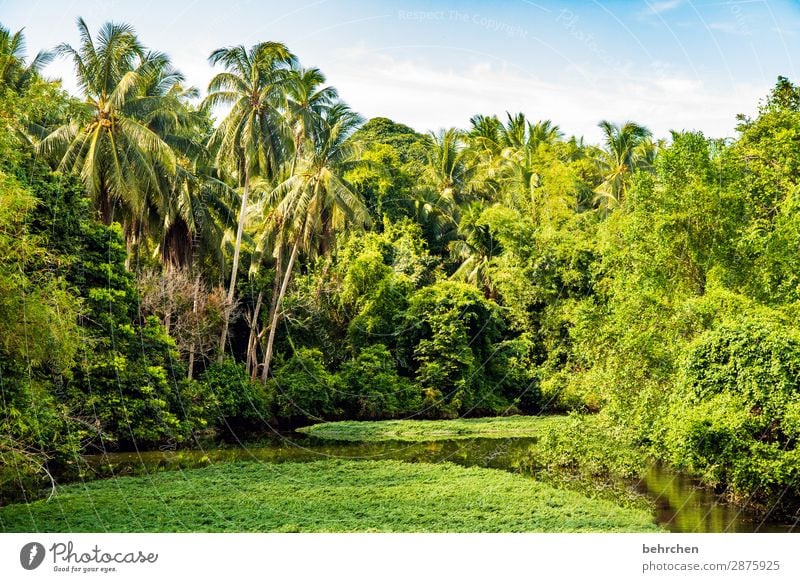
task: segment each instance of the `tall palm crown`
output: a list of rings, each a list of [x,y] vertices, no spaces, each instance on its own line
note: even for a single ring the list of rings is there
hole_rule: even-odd
[[[455,128],[441,130],[438,134],[431,132],[428,136],[427,160],[425,171],[425,179],[437,192],[443,199],[460,204],[462,196],[466,191],[473,173],[473,167],[467,162],[462,133]]]
[[[58,54],[71,57],[75,66],[78,83],[84,98],[81,116],[51,132],[40,144],[43,153],[57,157],[59,169],[79,174],[90,196],[99,208],[105,222],[110,223],[119,204],[125,216],[135,219],[143,214],[149,198],[160,190],[162,173],[174,174],[176,163],[174,152],[149,123],[157,113],[160,104],[157,94],[148,94],[147,88],[154,78],[161,76],[165,83],[174,82],[175,75],[163,75],[164,70],[171,70],[167,57],[158,53],[146,53],[131,27],[123,24],[105,23],[94,41],[84,20],[77,19],[82,44],[76,49],[65,43],[56,48]]]
[[[286,113],[291,130],[296,156],[301,155],[302,145],[304,139],[312,137],[320,128],[320,122],[325,110],[332,106],[338,98],[337,90],[330,86],[324,86],[326,76],[317,68],[297,68],[292,71],[288,81],[286,95],[287,102]]]
[[[596,201],[606,210],[618,206],[621,202],[632,178],[633,173],[647,161],[648,155],[646,146],[652,133],[646,128],[630,121],[618,126],[604,120],[599,123],[604,139],[604,147],[599,153],[598,162],[604,177],[604,181],[596,190]]]
[[[40,51],[29,64],[25,64],[26,54],[26,43],[22,29],[11,35],[10,30],[0,25],[0,87],[11,86],[18,89],[25,85],[41,68],[52,60],[52,53]]]
[[[330,245],[332,236],[349,221],[362,226],[370,223],[369,213],[362,199],[344,179],[343,174],[352,163],[354,151],[349,138],[362,122],[359,116],[343,104],[337,104],[324,111],[315,138],[305,140],[304,154],[297,166],[295,173],[277,187],[271,196],[278,201],[274,214],[286,230],[286,237],[299,241],[299,246],[309,252],[314,252],[313,240],[319,240],[325,247]]]
[[[334,87],[324,86],[325,77],[318,68],[293,67],[287,79],[285,97],[286,101],[284,115],[286,124],[290,131],[293,151],[291,165],[285,165],[283,175],[284,179],[294,175],[297,164],[304,152],[304,143],[317,143],[322,136],[325,117],[328,111],[337,102],[338,94]],[[274,196],[259,200],[261,207],[257,213],[262,219],[256,230],[256,248],[250,270],[251,275],[259,269],[267,249],[271,248],[270,254],[276,250],[274,245],[279,244],[280,233],[274,231],[276,215],[273,211],[277,202]]]
[[[228,47],[215,50],[208,59],[212,65],[223,65],[226,70],[217,74],[211,81],[208,88],[209,93],[204,102],[207,107],[230,107],[229,111],[210,137],[209,145],[216,154],[217,167],[225,168],[238,177],[239,184],[243,186],[249,174],[270,177],[277,174],[278,168],[286,156],[288,148],[288,127],[282,114],[286,104],[286,94],[291,76],[291,69],[298,61],[285,45],[275,42],[264,42],[255,45],[248,50],[243,46]]]

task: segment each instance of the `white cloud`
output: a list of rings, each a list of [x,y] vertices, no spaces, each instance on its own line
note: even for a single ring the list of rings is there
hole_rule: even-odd
[[[385,116],[423,131],[449,126],[466,127],[470,117],[476,113],[505,115],[505,111],[523,111],[530,119],[550,118],[569,134],[584,135],[590,142],[599,140],[598,120],[604,119],[619,122],[631,119],[648,125],[657,136],[667,136],[670,129],[698,129],[710,136],[721,137],[733,135],[736,113],[752,113],[769,87],[744,84],[713,87],[700,80],[654,68],[644,74],[615,77],[581,74],[575,66],[563,78],[546,80],[503,63],[485,62],[442,70],[422,61],[360,51],[358,58],[343,58],[334,65],[326,67],[329,81],[338,88],[341,96],[355,109],[367,117]]]
[[[759,100],[769,91],[769,85],[733,84],[718,87],[680,72],[665,62],[653,62],[646,72],[637,72],[628,67],[609,67],[605,70],[577,63],[562,67],[559,78],[545,78],[502,61],[482,59],[468,65],[456,60],[448,67],[435,66],[422,59],[403,58],[384,52],[375,52],[362,42],[338,51],[324,69],[329,83],[337,87],[342,98],[365,117],[388,117],[423,132],[449,126],[466,127],[471,116],[478,113],[505,116],[505,112],[525,112],[530,119],[552,119],[568,134],[583,135],[590,141],[599,141],[598,121],[606,119],[616,122],[634,120],[650,127],[656,136],[667,136],[670,129],[698,129],[710,136],[721,137],[733,135],[736,113],[754,114]],[[204,92],[213,71],[205,62],[192,58],[202,47],[187,47],[186,54],[176,54],[174,60],[187,76],[188,80]],[[60,58],[46,69],[47,76],[63,78],[66,89],[77,95],[71,61]]]
[[[648,13],[654,15],[661,14],[672,10],[678,7],[682,2],[682,0],[663,0],[656,2],[648,2]]]
[[[708,28],[712,30],[718,31],[730,34],[743,34],[742,27],[735,22],[729,21],[717,21],[709,23]]]

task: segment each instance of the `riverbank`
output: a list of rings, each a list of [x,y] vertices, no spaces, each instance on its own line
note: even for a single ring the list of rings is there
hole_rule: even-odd
[[[448,420],[395,420],[373,421],[345,421],[321,423],[301,428],[296,431],[313,437],[330,440],[371,442],[390,441],[416,442],[470,438],[529,438],[542,436],[546,431],[563,423],[567,417],[561,416],[512,416],[508,417],[474,418],[463,418]]]

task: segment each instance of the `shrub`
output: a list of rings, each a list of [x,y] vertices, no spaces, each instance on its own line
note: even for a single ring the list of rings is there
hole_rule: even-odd
[[[209,413],[215,420],[218,427],[227,429],[246,428],[253,428],[261,425],[272,416],[273,396],[261,382],[251,380],[244,365],[229,358],[221,363],[214,363],[207,368],[200,379],[201,386],[210,403]]]
[[[505,326],[496,304],[485,298],[474,286],[450,281],[443,281],[419,290],[410,297],[398,349],[402,363],[412,375],[424,394],[423,406],[431,416],[453,416],[463,413],[493,412],[504,404],[499,384],[503,375],[494,375],[487,365],[496,354],[494,344],[500,340]]]
[[[371,419],[396,417],[416,410],[420,404],[420,397],[418,391],[410,380],[398,376],[395,361],[388,349],[381,343],[363,349],[354,359],[344,363],[340,372],[344,392],[340,400],[348,418]]]
[[[735,493],[757,494],[767,501],[781,494],[787,486],[800,494],[800,466],[797,461],[798,413],[797,399],[800,392],[800,332],[782,323],[778,317],[765,310],[752,313],[739,319],[726,321],[716,328],[701,335],[687,350],[681,377],[683,393],[671,410],[665,435],[666,446],[675,465],[699,472],[712,482],[729,485]]]
[[[272,383],[276,397],[277,410],[280,417],[293,422],[329,417],[335,414],[334,394],[337,390],[337,378],[326,369],[323,362],[323,354],[319,349],[299,348],[289,360],[277,367]]]

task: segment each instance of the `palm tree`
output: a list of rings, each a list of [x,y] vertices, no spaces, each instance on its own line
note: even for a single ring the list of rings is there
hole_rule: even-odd
[[[214,175],[214,169],[205,142],[211,124],[205,110],[192,107],[188,101],[199,96],[196,88],[184,88],[182,75],[170,67],[165,67],[149,78],[143,97],[138,100],[143,120],[175,151],[177,164],[174,176],[162,175],[163,182],[161,191],[166,194],[150,201],[150,230],[160,233],[160,253],[163,264],[168,268],[186,269],[192,266],[196,244],[201,244],[203,251],[221,259],[221,247],[224,234],[223,225],[235,220],[235,213],[230,210],[238,198],[231,187]]]
[[[427,157],[425,168],[424,179],[436,192],[442,199],[457,204],[463,202],[475,170],[468,162],[461,132],[454,128],[440,130],[438,134],[432,132],[428,134]]]
[[[367,226],[370,221],[369,212],[361,198],[343,178],[344,172],[354,164],[352,143],[349,138],[362,122],[360,117],[343,104],[336,104],[325,111],[320,121],[319,130],[313,139],[306,140],[303,147],[304,155],[298,162],[295,172],[273,190],[272,197],[278,201],[274,211],[274,219],[280,228],[277,247],[279,254],[284,245],[292,244],[276,303],[277,307],[271,319],[261,374],[264,381],[268,378],[273,351],[275,334],[280,316],[280,305],[288,287],[298,253],[301,249],[308,254],[327,251],[331,246],[336,233],[349,223],[359,226]]]
[[[529,124],[527,147],[532,148],[536,148],[540,145],[551,145],[563,138],[563,133],[558,125],[553,124],[551,120],[541,120],[533,124]]]
[[[209,122],[204,113],[192,107],[189,101],[198,97],[198,89],[184,87],[184,76],[172,67],[167,56],[160,53],[148,52],[144,59],[152,64],[143,74],[139,93],[129,101],[125,111],[138,119],[170,146],[176,157],[175,172],[158,172],[159,188],[149,189],[143,212],[128,219],[129,239],[141,239],[142,230],[160,234],[161,259],[167,268],[187,268],[192,261],[193,241],[196,237],[208,239],[208,235],[219,238],[214,220],[208,220],[209,208],[205,206],[206,199],[217,193],[230,194],[221,182],[197,174],[198,164],[208,160],[202,138]],[[226,202],[218,198],[214,202],[223,207]],[[200,191],[204,196],[195,196]]]
[[[321,117],[328,108],[333,105],[338,97],[336,89],[330,86],[322,86],[325,82],[325,76],[318,68],[298,68],[292,69],[287,86],[287,102],[286,113],[291,130],[294,149],[294,155],[291,174],[294,166],[301,155],[303,142],[314,135],[318,129]]]
[[[451,276],[452,279],[461,280],[474,285],[483,291],[491,299],[494,295],[494,286],[490,277],[489,268],[493,257],[501,251],[499,244],[491,234],[488,225],[481,221],[481,216],[484,208],[482,203],[475,201],[464,209],[458,227],[459,239],[451,242],[449,246],[452,257],[460,262],[459,266]]]
[[[206,107],[227,106],[231,109],[210,137],[209,147],[216,152],[217,165],[237,177],[242,193],[228,294],[229,305],[233,303],[251,179],[254,175],[269,178],[277,175],[280,166],[286,157],[289,130],[282,115],[285,106],[291,68],[296,66],[296,58],[285,45],[275,42],[264,42],[252,46],[248,51],[243,45],[215,50],[208,58],[212,65],[222,64],[226,70],[216,75],[209,84],[209,93],[204,102]],[[223,359],[230,317],[225,316],[221,334],[218,359]]]
[[[543,146],[551,146],[562,139],[563,135],[558,126],[553,124],[550,120],[542,120],[533,124],[527,120],[524,114],[519,113],[515,115],[507,114],[507,121],[504,126],[496,117],[475,116],[470,120],[472,126],[466,137],[469,146],[467,152],[469,163],[475,167],[475,181],[484,192],[495,193],[501,190],[501,185],[511,184],[515,190],[521,190],[522,194],[528,197],[539,184],[538,158],[539,148]]]
[[[604,120],[598,123],[604,134],[604,149],[599,151],[598,163],[604,176],[604,181],[596,190],[596,200],[607,214],[609,209],[619,206],[629,185],[633,174],[647,159],[646,149],[644,145],[651,136],[651,132],[647,128],[630,121],[618,126]]]
[[[435,189],[423,186],[412,191],[410,212],[413,218],[421,227],[426,238],[430,243],[431,252],[442,252],[448,243],[457,236],[459,209],[455,202],[442,196]]]
[[[169,61],[162,55],[147,55],[130,25],[107,23],[101,27],[95,43],[84,21],[78,18],[81,46],[77,49],[65,43],[56,48],[57,53],[71,57],[74,61],[78,82],[84,97],[80,116],[50,133],[39,145],[42,152],[56,157],[59,169],[79,174],[88,193],[99,209],[103,219],[108,225],[113,221],[115,206],[120,205],[126,216],[140,217],[146,205],[147,196],[160,187],[160,172],[175,173],[175,156],[172,150],[139,114],[144,86],[156,69],[163,68]],[[157,109],[157,99],[151,99],[150,108]]]
[[[298,161],[303,153],[303,144],[307,141],[316,139],[323,117],[338,97],[336,89],[325,85],[325,77],[319,69],[311,68],[292,67],[286,87],[286,108],[284,113],[291,135],[293,149],[292,160],[287,176],[293,175]],[[269,199],[265,198],[259,201],[260,207],[254,214],[263,218],[256,229],[255,248],[251,261],[249,276],[254,277],[260,270],[264,259],[269,256],[275,256],[275,274],[268,318],[272,322],[277,305],[277,300],[283,275],[282,270],[284,250],[277,242],[277,230]],[[267,330],[258,331],[260,314],[263,303],[264,290],[260,289],[256,299],[252,314],[249,318],[250,326],[246,363],[252,377],[257,378],[258,372],[257,347],[262,335]]]
[[[0,87],[9,86],[18,90],[23,87],[37,74],[40,69],[51,61],[53,57],[52,53],[44,51],[39,52],[29,64],[25,64],[26,52],[26,45],[23,28],[12,35],[9,30],[0,25]]]

